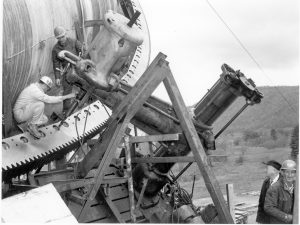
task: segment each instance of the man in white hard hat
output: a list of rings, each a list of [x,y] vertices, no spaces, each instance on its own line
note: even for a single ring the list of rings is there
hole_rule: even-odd
[[[268,189],[265,199],[264,211],[270,216],[270,223],[272,224],[293,223],[293,215],[294,197],[296,175],[297,165],[293,160],[285,160],[282,164],[281,170],[281,174],[282,178]]]
[[[57,42],[53,48],[52,53],[53,68],[55,77],[55,83],[58,87],[62,85],[63,91],[63,95],[71,94],[72,90],[72,86],[68,83],[66,76],[67,69],[68,65],[67,61],[58,57],[58,53],[63,50],[66,50],[76,55],[82,55],[85,51],[85,50],[82,44],[77,40],[68,37],[65,28],[61,26],[57,26],[54,30],[54,33],[56,40],[57,38]],[[65,113],[71,106],[71,100],[65,100],[63,103],[63,112]]]
[[[18,123],[27,123],[27,129],[34,137],[39,138],[42,136],[38,130],[38,126],[46,124],[48,122],[48,118],[44,113],[45,103],[59,103],[66,99],[69,99],[75,97],[74,92],[64,96],[50,96],[46,94],[52,87],[53,85],[52,79],[46,76],[42,76],[38,82],[33,83],[28,86],[21,92],[16,101],[13,110],[14,117]]]

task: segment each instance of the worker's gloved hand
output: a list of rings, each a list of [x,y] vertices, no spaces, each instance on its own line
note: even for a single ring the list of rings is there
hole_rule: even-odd
[[[60,86],[61,84],[61,83],[60,79],[56,79],[55,82],[56,86]]]
[[[69,98],[73,98],[76,97],[76,93],[71,93],[70,95],[69,93]]]

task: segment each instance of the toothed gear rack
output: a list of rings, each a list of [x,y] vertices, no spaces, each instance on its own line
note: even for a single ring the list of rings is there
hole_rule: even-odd
[[[11,137],[2,140],[2,177],[4,181],[38,168],[49,163],[55,159],[59,158],[66,154],[80,145],[80,142],[91,138],[100,133],[105,129],[108,116],[100,101],[97,101],[73,114],[67,118],[63,124],[59,127],[59,122],[38,129],[45,135],[41,139],[36,139],[27,132]]]

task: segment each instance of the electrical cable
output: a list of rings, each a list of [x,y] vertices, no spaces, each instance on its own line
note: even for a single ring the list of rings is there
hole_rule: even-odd
[[[217,11],[211,4],[209,1],[210,0],[206,0],[206,1],[210,7],[230,32],[243,49],[253,61],[269,81],[271,81],[271,83],[273,83],[272,81],[257,61],[247,49],[241,41],[229,26],[220,15]],[[276,89],[283,99],[288,105],[293,112],[297,114],[296,110],[293,108],[291,104],[286,98],[280,90],[275,86],[273,87]]]
[[[55,36],[53,35],[48,37],[47,38],[36,43],[31,46],[20,51],[14,54],[9,57],[8,57],[4,60],[9,60],[19,55],[27,50],[31,49],[38,45],[39,44],[48,40],[52,38],[55,38]],[[75,30],[75,28],[73,29],[66,30],[66,31],[70,31]]]
[[[78,139],[78,140],[80,144],[81,149],[84,155],[85,155],[83,148],[84,137],[86,126],[88,116],[90,108],[90,104],[89,107],[87,111],[86,112],[86,116],[84,126],[83,132],[82,136],[83,136],[82,140],[80,140],[80,136],[79,135],[77,123],[79,113],[78,115],[77,113],[77,116],[75,118],[75,126]]]

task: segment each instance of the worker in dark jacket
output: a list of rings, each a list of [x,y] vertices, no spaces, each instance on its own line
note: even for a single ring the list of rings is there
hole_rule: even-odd
[[[269,188],[266,194],[264,209],[266,213],[270,216],[270,223],[273,224],[292,223],[293,219],[294,192],[295,188],[296,170],[296,163],[292,160],[287,160],[282,163],[281,174],[282,178],[277,182]]]
[[[266,214],[264,210],[264,205],[266,193],[270,186],[274,184],[278,181],[280,174],[279,174],[281,166],[281,164],[274,160],[271,160],[266,163],[263,163],[267,165],[267,176],[263,182],[263,183],[260,194],[258,208],[256,220],[256,222],[263,224],[268,224],[270,223],[270,219],[269,215]]]
[[[72,86],[67,82],[66,75],[68,65],[67,61],[58,57],[58,53],[63,50],[66,50],[78,56],[84,52],[84,49],[82,43],[81,43],[77,40],[67,37],[66,31],[63,27],[59,26],[54,29],[54,33],[55,37],[58,41],[57,42],[53,48],[52,53],[53,68],[55,77],[55,83],[58,87],[62,85],[63,89],[63,95],[71,94],[72,90]],[[72,100],[68,99],[63,101],[63,112],[65,112],[70,108],[71,104],[71,101]]]

